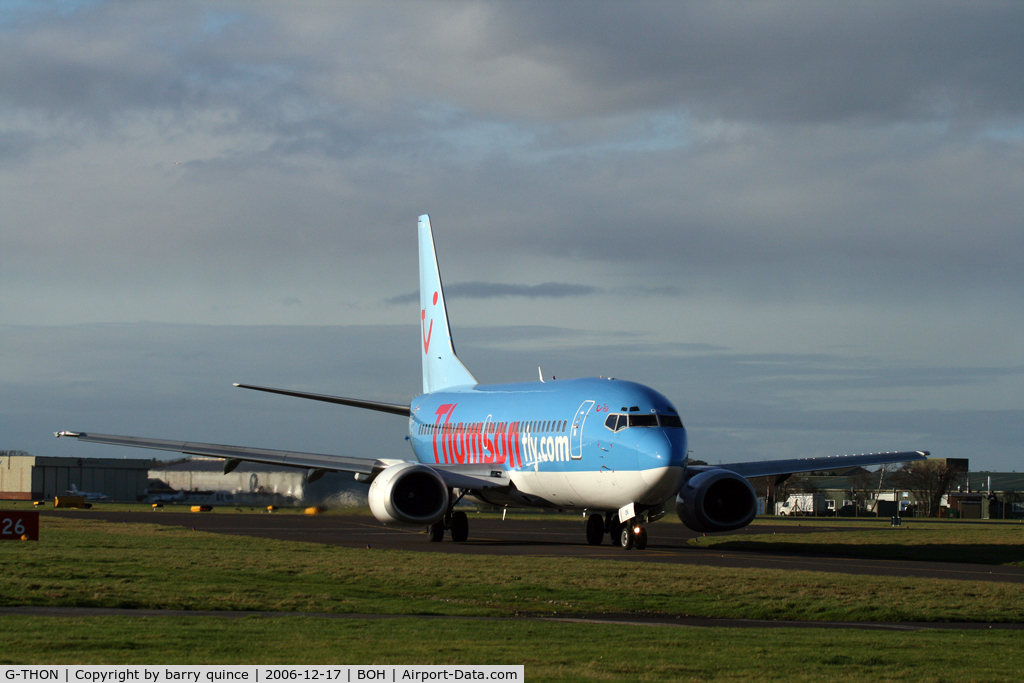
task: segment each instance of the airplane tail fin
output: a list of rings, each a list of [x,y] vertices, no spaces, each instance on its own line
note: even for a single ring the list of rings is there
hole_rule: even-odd
[[[418,222],[422,349],[423,391],[427,393],[455,386],[474,385],[479,383],[457,357],[452,341],[428,215],[420,215]]]

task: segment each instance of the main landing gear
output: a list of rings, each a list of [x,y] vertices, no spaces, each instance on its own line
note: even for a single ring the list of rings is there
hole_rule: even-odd
[[[586,538],[589,545],[601,545],[605,532],[605,523],[603,517],[599,514],[591,514],[588,518],[586,528]]]
[[[451,505],[442,520],[427,526],[427,534],[430,542],[442,542],[446,530],[450,530],[451,538],[453,542],[465,542],[468,538],[468,518],[465,512],[451,510],[462,498],[466,494],[462,493]]]
[[[640,550],[646,549],[647,544],[647,532],[635,518],[625,525],[619,522],[617,513],[608,513],[606,520],[599,514],[595,513],[588,517],[586,525],[586,538],[589,545],[600,545],[603,540],[605,533],[609,534],[612,545],[617,545],[627,550],[633,548]]]

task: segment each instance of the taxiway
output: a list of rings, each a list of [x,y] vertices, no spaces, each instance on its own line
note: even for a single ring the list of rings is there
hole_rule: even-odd
[[[702,548],[689,542],[699,535],[676,523],[653,524],[649,528],[650,540],[646,551],[626,550],[609,545],[590,546],[585,543],[583,523],[562,518],[522,519],[510,515],[507,520],[471,515],[469,541],[430,543],[423,529],[385,526],[370,516],[346,515],[304,515],[275,513],[229,514],[176,512],[47,511],[43,514],[96,518],[113,521],[181,526],[205,532],[328,544],[339,546],[457,554],[481,554],[544,557],[573,557],[626,562],[684,564],[712,567],[753,568],[844,573],[850,574],[1024,583],[1024,568],[964,563],[884,559]],[[757,525],[732,534],[738,536],[769,533],[796,534],[837,530],[836,526],[820,527],[810,521],[800,524]]]

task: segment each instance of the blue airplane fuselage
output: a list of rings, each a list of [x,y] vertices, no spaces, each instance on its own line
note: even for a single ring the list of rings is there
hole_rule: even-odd
[[[674,407],[663,395],[641,384],[613,379],[587,378],[569,380],[452,387],[420,396],[411,403],[410,441],[418,462],[430,465],[489,465],[506,473],[517,490],[534,502],[561,508],[607,509],[633,502],[652,507],[675,495],[683,479],[687,449],[686,432]]]

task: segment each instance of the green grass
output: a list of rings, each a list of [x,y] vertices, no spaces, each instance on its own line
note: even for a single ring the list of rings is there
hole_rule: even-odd
[[[692,546],[739,550],[824,554],[891,559],[902,559],[1024,566],[1024,524],[1017,522],[977,523],[936,520],[908,520],[900,527],[891,527],[890,523],[827,521],[821,524],[806,519],[801,522],[789,521],[794,526],[801,524],[816,527],[826,527],[834,530],[801,534],[757,534],[758,527],[752,525],[743,536],[700,537],[689,542]]]
[[[1024,631],[952,631],[884,632],[852,630],[774,629],[700,629],[506,621],[397,619],[381,620],[250,617],[230,620],[218,617],[144,618],[120,617],[72,618],[0,617],[0,635],[4,643],[0,663],[7,664],[282,664],[523,664],[529,681],[824,681],[975,681],[1018,680],[1024,665]]]
[[[5,578],[0,605],[45,605],[202,610],[242,610],[488,616],[590,613],[655,614],[783,620],[1024,622],[1024,585],[993,582],[965,582],[756,569],[734,569],[549,557],[464,555],[346,548],[316,544],[211,534],[174,527],[43,516],[40,542],[4,544],[0,567]]]
[[[685,615],[796,620],[1024,622],[1024,588],[1016,584],[850,576],[810,572],[728,569],[564,558],[485,556],[355,549],[314,544],[209,534],[178,527],[104,522],[83,516],[63,518],[43,516],[40,542],[10,542],[0,545],[1,605],[19,605],[285,611],[401,615],[386,619],[287,617],[76,617],[0,616],[0,664],[259,664],[523,664],[530,681],[902,681],[1018,681],[1024,666],[1024,631],[980,630],[888,632],[841,629],[710,629],[532,621],[516,616],[593,613]],[[882,531],[899,540],[918,531],[895,531],[872,524],[834,533],[841,540]]]

